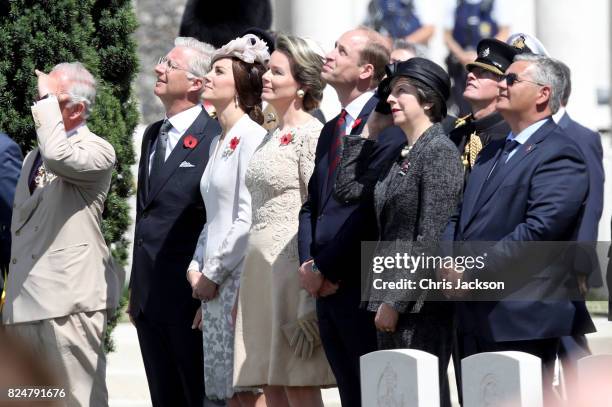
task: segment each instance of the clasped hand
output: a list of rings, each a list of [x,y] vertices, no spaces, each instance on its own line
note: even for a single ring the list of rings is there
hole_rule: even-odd
[[[327,279],[319,272],[313,272],[312,270],[313,260],[308,260],[301,265],[298,270],[301,287],[305,289],[312,297],[325,297],[334,294],[338,289],[340,285],[333,283]]]
[[[382,303],[379,307],[376,313],[375,318],[375,325],[377,329],[382,332],[392,333],[396,331],[397,324],[399,317],[398,311],[394,309],[390,304]]]
[[[192,288],[192,298],[199,299],[205,302],[209,301],[213,299],[217,296],[218,292],[218,285],[209,279],[202,273],[193,270],[189,270],[188,274],[188,278]]]
[[[436,276],[438,281],[445,281],[450,283],[452,288],[448,289],[445,289],[442,291],[445,297],[449,299],[461,299],[467,296],[469,290],[457,288],[459,282],[463,280],[465,277],[464,273],[459,271],[454,267],[447,267],[445,268],[441,268],[436,271]]]

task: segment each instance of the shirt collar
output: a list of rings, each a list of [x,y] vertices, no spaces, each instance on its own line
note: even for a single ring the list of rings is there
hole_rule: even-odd
[[[374,91],[369,90],[365,92],[356,98],[352,101],[344,108],[347,112],[347,113],[352,119],[356,119],[359,115],[370,98],[374,95]]]
[[[514,136],[512,132],[508,135],[506,139],[513,139],[521,144],[525,144],[530,137],[538,130],[543,126],[550,117],[547,117],[543,119],[532,124],[519,133],[518,135]]]
[[[85,122],[82,122],[74,128],[67,132],[66,133],[66,137],[68,138],[78,133],[79,129],[87,125],[86,124]]]
[[[555,123],[559,123],[566,111],[564,107],[560,107],[558,111],[552,117]]]
[[[182,134],[191,126],[203,109],[200,103],[190,108],[174,115],[168,119],[176,131]]]

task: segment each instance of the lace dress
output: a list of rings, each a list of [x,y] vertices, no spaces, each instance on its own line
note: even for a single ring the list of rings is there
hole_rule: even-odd
[[[245,114],[230,130],[220,144],[218,135],[212,142],[210,158],[201,180],[200,187],[206,209],[207,221],[200,235],[193,260],[189,267],[201,270],[204,275],[219,285],[218,297],[202,305],[204,369],[205,389],[207,397],[213,399],[227,399],[232,397],[234,393],[232,382],[234,331],[231,314],[235,302],[247,244],[248,234],[251,224],[251,197],[244,183],[244,178],[249,161],[253,153],[265,135],[265,130]]]
[[[297,272],[299,265],[297,244],[298,216],[301,206],[307,195],[307,185],[313,170],[315,151],[322,124],[314,118],[303,125],[283,135],[278,129],[268,134],[253,156],[246,174],[246,183],[252,198],[252,223],[244,270],[241,277],[235,343],[234,385],[238,387],[248,387],[266,385],[305,386],[329,386],[335,383],[322,347],[317,345],[309,358],[302,359],[294,355],[285,330],[302,318],[315,319],[315,302],[300,286]]]

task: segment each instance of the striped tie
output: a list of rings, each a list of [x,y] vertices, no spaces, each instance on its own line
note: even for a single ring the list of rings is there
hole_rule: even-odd
[[[332,143],[331,148],[329,154],[329,166],[328,177],[332,177],[340,161],[340,148],[342,144],[342,138],[345,134],[346,117],[347,113],[344,109],[340,112],[340,116],[337,121],[334,134],[335,138]]]

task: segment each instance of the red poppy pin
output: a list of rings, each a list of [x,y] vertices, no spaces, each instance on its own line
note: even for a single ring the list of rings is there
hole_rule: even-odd
[[[356,129],[354,128],[358,127],[362,120],[361,118],[357,118],[352,126],[352,129]]]
[[[230,141],[228,145],[223,154],[223,157],[227,157],[231,155],[235,150],[239,144],[240,140],[239,138],[235,136]]]
[[[187,148],[192,149],[196,147],[198,143],[198,140],[192,135],[187,135],[184,140],[184,147]]]
[[[235,137],[230,140],[230,142],[229,147],[232,151],[236,149],[240,141],[241,140],[237,137]]]
[[[280,141],[280,146],[285,146],[293,142],[294,140],[294,138],[293,133],[289,132],[281,136]]]

